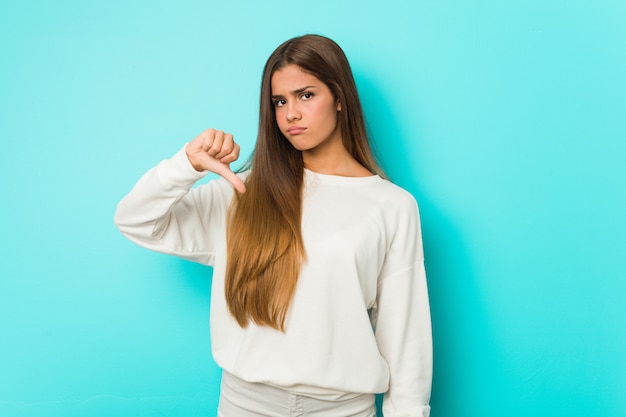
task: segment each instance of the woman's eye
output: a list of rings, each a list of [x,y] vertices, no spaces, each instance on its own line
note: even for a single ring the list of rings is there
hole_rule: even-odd
[[[284,105],[285,104],[285,100],[283,99],[278,99],[274,101],[274,102],[275,107],[280,107]]]
[[[304,92],[306,93],[303,93],[301,97],[303,98],[301,99],[307,100],[313,97],[313,93],[308,92]]]

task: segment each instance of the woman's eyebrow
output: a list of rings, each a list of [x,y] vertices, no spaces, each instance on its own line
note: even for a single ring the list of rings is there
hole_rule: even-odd
[[[306,86],[295,90],[291,92],[291,94],[296,95],[301,93],[308,89],[315,88],[315,86]]]
[[[310,85],[308,86],[302,87],[295,90],[291,91],[290,95],[296,95],[300,94],[308,89],[311,89],[316,87],[311,85]],[[272,99],[277,98],[281,98],[284,96],[280,95],[272,94],[271,97]]]

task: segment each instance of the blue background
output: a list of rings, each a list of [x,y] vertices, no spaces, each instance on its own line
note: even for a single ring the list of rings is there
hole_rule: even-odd
[[[626,416],[626,196],[626,2],[605,0],[418,1],[210,2],[111,1],[6,1],[0,5],[0,214],[0,416],[215,416],[220,374],[210,355],[209,323],[210,269],[141,249],[123,238],[111,223],[116,204],[142,173],[209,126],[233,132],[248,156],[255,140],[260,76],[265,59],[278,44],[290,37],[314,31],[335,38],[351,60],[375,144],[392,179],[415,195],[420,203],[433,316],[435,357],[432,417]]]

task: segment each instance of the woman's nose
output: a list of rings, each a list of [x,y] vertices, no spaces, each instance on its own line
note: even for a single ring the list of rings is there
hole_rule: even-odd
[[[300,119],[301,118],[301,114],[297,106],[294,104],[289,103],[286,115],[287,119],[288,122],[292,122]]]

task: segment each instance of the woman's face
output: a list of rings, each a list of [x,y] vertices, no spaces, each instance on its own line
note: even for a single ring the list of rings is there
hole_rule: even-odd
[[[275,72],[271,79],[271,91],[277,124],[283,134],[295,148],[303,152],[304,157],[315,155],[323,156],[335,151],[339,147],[343,148],[340,130],[338,126],[337,119],[341,106],[334,97],[327,85],[314,76],[303,71],[299,66],[290,64]]]

